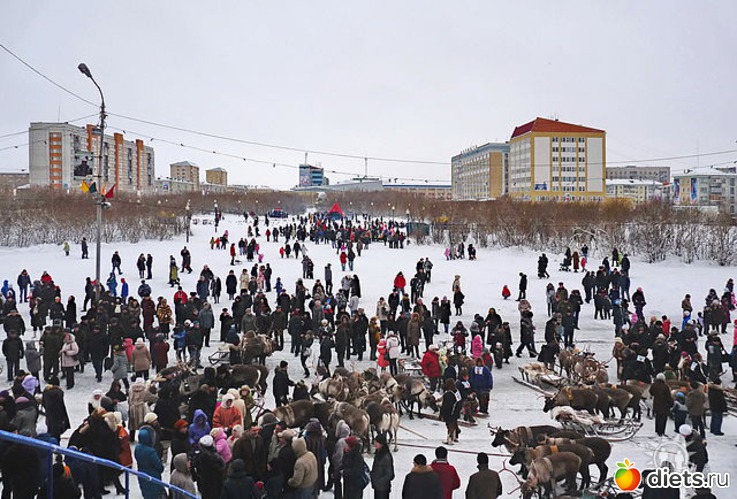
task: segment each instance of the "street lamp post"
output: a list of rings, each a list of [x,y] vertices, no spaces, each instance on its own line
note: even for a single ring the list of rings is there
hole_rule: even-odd
[[[186,238],[186,242],[189,243],[190,232],[191,222],[191,206],[189,198],[188,200],[185,209],[186,213],[187,223]]]
[[[396,208],[393,204],[391,208],[392,214],[392,221],[395,221],[395,210]]]
[[[101,297],[101,243],[102,221],[102,212],[105,199],[102,193],[102,173],[105,126],[106,115],[104,95],[99,85],[92,76],[91,72],[85,63],[80,63],[78,66],[79,71],[91,80],[98,90],[101,98],[100,111],[100,122],[99,126],[100,132],[98,162],[96,180],[96,230],[97,234],[96,239],[96,271],[95,275],[96,279],[96,298],[98,302]]]

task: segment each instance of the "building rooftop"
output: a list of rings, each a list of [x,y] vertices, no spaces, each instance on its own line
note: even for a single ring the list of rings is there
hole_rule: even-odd
[[[206,170],[209,172],[223,172],[227,173],[227,170],[221,167],[217,167]]]
[[[532,132],[557,133],[605,133],[603,130],[566,123],[556,120],[552,120],[539,117],[530,122],[515,128],[511,137],[514,138]]]
[[[652,180],[628,179],[606,179],[606,186],[615,185],[642,185],[661,186],[664,185],[660,182]]]
[[[697,168],[690,170],[685,170],[679,173],[674,173],[673,176],[678,178],[687,177],[710,176],[737,176],[737,174],[733,168],[728,168],[722,169],[711,167],[706,167],[702,168]]]
[[[200,167],[196,164],[189,161],[183,161],[179,162],[173,163],[169,166],[174,166],[191,167],[195,167],[199,168]]]
[[[413,183],[393,182],[385,181],[382,185],[386,188],[452,188],[451,183],[447,182],[435,181],[425,181]]]

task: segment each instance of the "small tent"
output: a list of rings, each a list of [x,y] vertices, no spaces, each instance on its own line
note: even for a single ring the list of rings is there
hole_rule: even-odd
[[[327,213],[327,217],[332,219],[336,219],[344,217],[345,215],[341,208],[340,207],[336,201]]]

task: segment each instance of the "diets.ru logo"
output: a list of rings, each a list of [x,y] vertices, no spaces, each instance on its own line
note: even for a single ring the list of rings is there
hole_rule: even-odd
[[[633,466],[635,464],[627,459],[622,462],[616,463],[618,468],[615,474],[615,481],[617,485],[622,491],[627,492],[637,489],[641,481],[641,474],[639,470]]]

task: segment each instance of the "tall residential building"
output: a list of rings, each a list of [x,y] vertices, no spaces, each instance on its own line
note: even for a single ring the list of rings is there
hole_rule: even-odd
[[[181,161],[170,165],[170,179],[180,180],[193,183],[198,188],[200,183],[199,176],[199,166],[189,161]]]
[[[674,204],[682,205],[716,206],[723,211],[733,215],[737,214],[737,171],[734,167],[720,168],[709,167],[690,170],[674,175],[673,190]]]
[[[91,181],[97,173],[100,145],[100,136],[99,129],[93,125],[81,127],[65,123],[31,123],[29,130],[29,165],[30,185],[35,186],[48,186],[61,189],[78,189],[83,180]],[[111,136],[105,135],[103,142],[103,156],[101,173],[103,185],[97,188],[117,186],[119,192],[151,193],[154,189],[155,171],[154,150],[139,139],[132,141],[125,140],[123,134],[115,133]]]
[[[496,199],[507,193],[508,187],[508,178],[509,156],[510,147],[509,143],[488,143],[481,146],[471,148],[463,151],[451,159],[451,174],[452,196],[453,200],[473,200]]]
[[[301,164],[299,167],[299,187],[323,186],[327,184],[323,168],[318,167],[307,164]]]
[[[637,166],[630,165],[626,166],[618,166],[614,167],[610,166],[606,168],[606,180],[624,179],[631,180],[647,180],[659,182],[665,184],[670,182],[670,167],[666,166]]]
[[[509,195],[515,198],[526,200],[572,200],[603,200],[605,196],[606,156],[605,131],[538,117],[529,123],[516,127],[510,139],[509,180]]]
[[[219,167],[206,170],[206,182],[210,184],[214,184],[226,186],[228,185],[228,172],[224,168]]]

